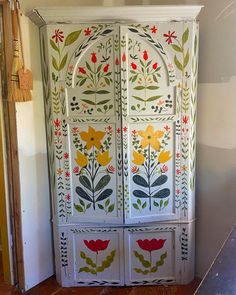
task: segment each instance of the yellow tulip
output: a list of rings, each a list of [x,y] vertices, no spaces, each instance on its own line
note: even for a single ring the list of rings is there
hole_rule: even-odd
[[[140,153],[134,150],[133,153],[133,158],[132,162],[137,165],[142,165],[144,163],[145,159],[143,155],[143,154]]]
[[[88,160],[87,162],[87,157],[83,154],[81,152],[77,151],[76,157],[75,160],[77,164],[81,167],[83,167],[87,166]]]
[[[168,161],[172,156],[170,155],[170,151],[166,151],[162,150],[159,155],[158,158],[158,162],[160,163],[164,163]]]
[[[101,166],[105,166],[109,164],[112,158],[113,157],[109,157],[109,152],[108,150],[102,153],[98,152],[97,156],[97,160],[98,162]]]

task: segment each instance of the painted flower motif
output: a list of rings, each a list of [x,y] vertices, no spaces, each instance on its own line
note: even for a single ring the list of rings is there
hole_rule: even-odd
[[[87,157],[83,154],[81,152],[77,151],[75,160],[78,165],[83,168],[83,167],[87,166],[88,162]]]
[[[181,174],[181,170],[180,169],[176,169],[176,173],[177,175]]]
[[[94,53],[91,53],[92,57],[91,58],[92,63],[96,64],[95,63],[97,62],[97,58],[96,53],[92,52]]]
[[[118,57],[116,57],[115,62],[116,65],[119,65],[119,61]]]
[[[131,168],[131,172],[134,174],[138,173],[139,169],[137,166],[134,166]]]
[[[145,159],[145,157],[143,156],[144,155],[134,150],[133,153],[133,158],[132,162],[137,165],[142,165],[144,163]]]
[[[88,249],[92,251],[97,253],[98,255],[98,251],[102,251],[106,250],[109,244],[110,240],[104,240],[96,239],[98,240],[93,240],[87,241],[89,240],[84,240],[84,243]]]
[[[86,71],[84,67],[79,67],[78,72],[82,74],[86,74]]]
[[[61,122],[58,118],[54,120],[54,126],[56,127],[60,127],[61,123]]]
[[[111,133],[112,131],[112,127],[109,125],[107,128],[108,132]]]
[[[163,165],[161,169],[162,174],[163,173],[166,173],[168,170],[168,166],[167,165]]]
[[[117,134],[120,134],[121,133],[121,129],[119,128],[117,128]]]
[[[79,128],[77,127],[73,127],[71,130],[72,134],[75,134],[79,132]]]
[[[172,42],[172,38],[176,39],[178,37],[174,35],[175,31],[172,32],[168,31],[168,34],[164,34],[162,35],[168,39],[164,40],[169,44],[173,43]]]
[[[137,65],[136,64],[132,62],[131,65],[132,69],[135,70],[137,69]]]
[[[155,238],[150,240],[148,239],[140,240],[142,239],[135,241],[139,244],[138,245],[142,250],[152,252],[150,251],[155,251],[160,249],[164,246],[166,239],[155,239]]]
[[[179,195],[181,191],[179,190],[181,189],[176,189],[176,194]]]
[[[104,73],[107,73],[108,70],[110,65],[108,63],[103,69]]]
[[[151,32],[153,33],[156,33],[157,32],[157,28],[158,27],[154,26],[151,28]]]
[[[71,64],[68,66],[69,72],[73,72],[74,68],[75,67]]]
[[[62,176],[63,170],[62,168],[58,168],[57,170],[57,174],[60,176],[61,174]]]
[[[156,70],[158,66],[158,65],[157,61],[156,63],[154,63],[152,67],[153,67],[154,70]]]
[[[126,57],[125,53],[123,53],[122,58],[122,62],[125,62],[126,61]]]
[[[97,156],[97,160],[98,162],[101,166],[105,166],[109,164],[112,158],[113,157],[109,157],[109,152],[108,150],[102,153],[98,152]]]
[[[67,153],[64,153],[64,159],[68,159],[69,157],[69,153],[65,152]]]
[[[88,150],[92,148],[93,147],[97,147],[95,148],[100,149],[101,145],[101,141],[105,135],[105,132],[101,131],[95,131],[95,129],[90,126],[89,127],[88,132],[83,131],[83,132],[80,133],[81,139],[84,141],[86,141],[86,147]]]
[[[168,161],[172,156],[170,155],[170,151],[166,151],[162,150],[159,155],[158,158],[158,162],[160,163],[164,163]]]
[[[146,148],[149,144],[153,149],[158,150],[160,149],[160,143],[158,139],[162,137],[163,137],[164,133],[163,131],[158,131],[160,130],[154,131],[154,127],[152,125],[148,125],[145,131],[138,131],[138,134],[142,137],[141,144],[142,148]]]
[[[167,66],[169,70],[172,70],[173,68],[173,64],[171,63],[170,62]]]
[[[143,58],[145,61],[148,60],[148,53],[145,49],[143,53]]]
[[[107,168],[108,173],[112,173],[112,175],[115,171],[115,167],[111,165],[110,164]]]
[[[70,194],[67,194],[66,199],[68,202],[69,200],[70,202],[71,198]]]
[[[176,154],[176,158],[180,158],[180,153],[178,151]]]
[[[126,126],[123,128],[123,132],[127,132],[127,130],[128,130]]]
[[[185,165],[183,165],[182,168],[183,171],[187,171],[187,166]]]
[[[171,128],[167,125],[165,127],[164,125],[164,129],[168,132]]]
[[[135,136],[137,135],[137,131],[136,130],[132,130],[132,135]]]
[[[89,36],[91,34],[92,30],[88,27],[89,28],[84,29],[85,36]]]
[[[188,115],[187,117],[186,115],[182,117],[182,120],[183,124],[187,124],[188,122],[188,118],[189,120]]]
[[[53,40],[54,38],[56,43],[63,42],[64,37],[63,33],[64,32],[59,30],[61,29],[56,29],[53,36],[52,37]]]
[[[70,172],[66,171],[65,173],[65,177],[69,178],[70,176]]]
[[[73,173],[78,174],[79,172],[79,167],[78,166],[74,167],[73,172]]]

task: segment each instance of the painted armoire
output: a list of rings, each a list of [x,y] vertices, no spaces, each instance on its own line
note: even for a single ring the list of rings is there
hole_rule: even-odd
[[[58,281],[64,286],[110,285],[186,284],[194,278],[195,175],[197,62],[198,58],[198,24],[196,20],[201,6],[133,6],[129,7],[36,8],[29,17],[40,26],[45,108],[52,203],[56,272]]]

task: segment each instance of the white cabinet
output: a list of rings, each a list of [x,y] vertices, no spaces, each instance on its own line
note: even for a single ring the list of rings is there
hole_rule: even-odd
[[[194,234],[195,144],[196,103],[198,40],[198,24],[195,19],[200,10],[199,6],[167,7],[143,7],[112,8],[38,9],[37,13],[45,22],[41,29],[42,63],[45,93],[45,105],[53,210],[53,219],[57,277],[62,286],[93,285],[123,285],[173,283],[187,283],[194,278]],[[33,12],[31,16],[35,22],[39,21]],[[109,15],[109,22],[105,20],[104,15]]]

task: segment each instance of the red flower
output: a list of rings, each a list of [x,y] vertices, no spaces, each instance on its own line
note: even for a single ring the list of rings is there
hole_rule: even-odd
[[[156,70],[158,66],[158,65],[157,61],[156,63],[154,63],[152,67],[153,67],[154,70]]]
[[[66,196],[66,200],[69,201],[70,201],[71,197],[69,194]]]
[[[157,32],[157,28],[158,27],[154,26],[151,28],[151,32],[153,33],[156,33]]]
[[[111,165],[109,165],[107,169],[108,172],[110,173],[114,173],[115,171],[115,167],[114,167]]]
[[[75,134],[78,132],[79,132],[79,128],[77,127],[73,127],[71,131],[74,135]]]
[[[163,34],[164,37],[167,37],[166,42],[169,44],[173,43],[172,42],[172,38],[176,39],[177,37],[178,36],[174,36],[175,31],[172,32],[168,31],[168,34]]]
[[[177,175],[181,174],[181,170],[179,169],[176,170]]]
[[[140,169],[136,166],[134,166],[131,168],[131,172],[134,174],[138,172],[139,170]]]
[[[112,132],[112,126],[109,125],[107,128],[108,132]]]
[[[149,252],[161,249],[163,247],[166,240],[167,239],[155,239],[155,238],[150,240],[146,239],[142,240],[138,240],[136,241],[141,249],[145,251],[149,251]]]
[[[179,195],[181,191],[179,190],[181,189],[176,189],[176,194]]]
[[[89,36],[91,33],[93,31],[89,28],[88,28],[84,30],[85,36]]]
[[[135,70],[137,69],[137,65],[136,64],[132,62],[131,65],[132,69]]]
[[[68,159],[69,157],[69,153],[65,152],[67,153],[64,153],[64,159]]]
[[[66,171],[68,172],[65,172],[65,175],[67,178],[70,177],[70,172]]]
[[[118,65],[119,65],[119,61],[118,57],[116,57],[115,64]]]
[[[127,132],[128,128],[127,130],[127,127],[124,127],[123,130],[123,132]]]
[[[57,43],[60,42],[58,41],[63,42],[64,36],[63,37],[63,32],[58,29],[57,29],[52,37],[54,39],[55,37],[55,42]]]
[[[59,119],[58,118],[54,120],[54,123],[55,127],[60,127],[61,123]]]
[[[170,128],[167,124],[164,128],[167,132],[171,129]]]
[[[120,134],[121,130],[120,128],[117,128],[117,133]]]
[[[105,74],[108,70],[109,66],[109,65],[108,63],[104,68],[103,70]]]
[[[78,174],[79,172],[79,167],[78,166],[74,167],[73,172],[73,173]]]
[[[126,61],[126,57],[125,53],[123,53],[122,58],[122,62],[125,62]]]
[[[91,58],[92,63],[94,63],[94,65],[97,61],[96,53],[92,52],[94,53],[91,53],[92,57]]]
[[[137,133],[137,131],[136,130],[132,130],[132,134],[134,137]]]
[[[143,54],[143,59],[146,61],[148,58],[148,54],[146,50],[145,50]]]
[[[178,151],[176,154],[177,159],[178,158],[180,158],[180,153]]]
[[[188,122],[188,117],[187,116],[183,116],[182,120],[183,122],[183,124],[187,124]]]
[[[106,250],[110,241],[111,240],[103,240],[97,239],[99,240],[93,240],[87,241],[89,240],[84,240],[84,242],[87,248],[94,252],[96,252],[98,255],[98,251],[101,251]]]
[[[86,74],[86,69],[85,71],[84,67],[79,67],[79,73]]]

